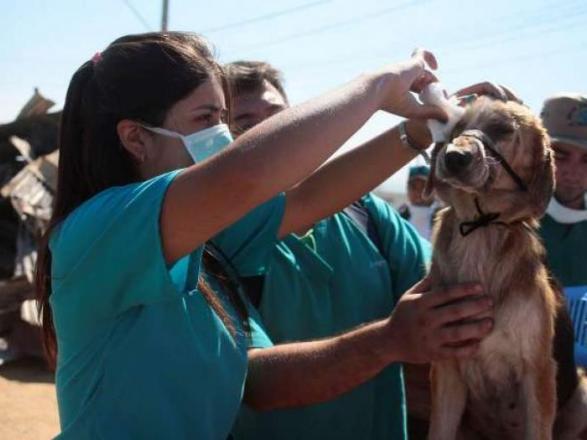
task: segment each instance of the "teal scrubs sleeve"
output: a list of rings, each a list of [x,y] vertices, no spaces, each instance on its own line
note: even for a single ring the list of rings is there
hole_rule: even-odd
[[[248,308],[250,332],[248,344],[248,349],[257,348],[265,348],[273,346],[273,343],[268,335],[264,326],[262,323],[262,320],[258,312],[249,302],[248,304]]]
[[[50,248],[54,257],[52,263],[52,289],[58,293],[50,297],[56,315],[56,325],[64,325],[68,327],[85,328],[100,324],[105,320],[116,316],[135,306],[170,299],[175,295],[166,287],[170,279],[163,255],[159,222],[160,208],[169,185],[178,173],[172,172],[140,184],[106,190],[87,202],[68,216],[67,220],[51,235]],[[80,284],[87,286],[86,292],[74,291],[58,294]]]

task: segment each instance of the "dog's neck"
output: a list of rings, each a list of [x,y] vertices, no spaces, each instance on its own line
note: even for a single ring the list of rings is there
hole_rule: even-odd
[[[452,207],[442,213],[439,229],[434,241],[435,245],[433,268],[443,284],[451,284],[469,282],[480,282],[493,296],[500,297],[505,293],[504,289],[505,281],[516,277],[520,270],[531,272],[539,269],[537,262],[542,262],[544,250],[537,236],[525,222],[517,222],[506,224],[490,223],[483,227],[478,227],[468,234],[461,234],[461,228],[462,220]]]
[[[456,205],[452,208],[456,217],[460,223],[460,231],[461,235],[466,236],[481,228],[500,226],[505,227],[522,225],[530,230],[535,227],[536,223],[520,205],[519,193],[508,194],[504,192],[504,197],[509,197],[511,200],[506,205],[513,205],[508,209],[496,209],[485,201],[476,196],[467,195],[466,197],[461,197]]]
[[[478,198],[474,198],[474,203],[476,212],[474,214],[470,214],[469,220],[465,220],[462,216],[459,226],[459,232],[462,236],[466,236],[474,232],[478,229],[498,225],[507,226],[507,223],[500,221],[501,213],[497,212],[492,212],[482,209]],[[458,216],[458,214],[455,210],[456,215]]]

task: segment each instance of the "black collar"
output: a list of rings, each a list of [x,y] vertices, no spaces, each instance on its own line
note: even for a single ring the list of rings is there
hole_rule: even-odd
[[[495,221],[500,217],[500,213],[487,213],[483,212],[479,204],[478,198],[475,198],[475,205],[479,215],[477,216],[476,220],[461,222],[459,226],[459,230],[462,236],[464,237],[468,235],[477,229],[482,227],[486,227],[491,224],[495,224],[506,225],[506,223],[499,221]]]
[[[541,240],[538,235],[537,229],[524,221],[519,221],[508,223],[501,221],[495,221],[500,217],[500,213],[484,213],[479,204],[478,198],[475,198],[474,202],[479,215],[475,220],[462,222],[460,223],[459,228],[460,233],[464,237],[468,235],[478,228],[485,227],[494,224],[505,226],[512,226],[516,224],[521,224],[527,231],[535,236],[539,240]]]

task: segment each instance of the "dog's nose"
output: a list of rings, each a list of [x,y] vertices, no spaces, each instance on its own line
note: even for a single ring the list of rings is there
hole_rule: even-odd
[[[458,149],[454,149],[447,152],[445,156],[445,164],[448,171],[452,173],[458,173],[470,164],[474,156],[470,152],[463,150]]]

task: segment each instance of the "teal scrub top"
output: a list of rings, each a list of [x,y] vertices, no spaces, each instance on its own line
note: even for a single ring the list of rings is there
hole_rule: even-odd
[[[423,277],[430,258],[430,245],[384,201],[370,194],[363,201],[376,227],[384,255],[359,227],[342,212],[316,224],[313,233],[315,249],[307,245],[308,239],[290,235],[275,247],[267,272],[259,309],[266,330],[274,343],[308,340],[332,336],[389,315],[401,294]],[[295,409],[255,412],[244,405],[233,433],[236,439],[387,439],[407,439],[406,408],[401,364],[392,364],[371,380],[330,402]]]
[[[202,248],[197,249],[168,268],[162,252],[159,221],[163,198],[177,171],[140,183],[105,190],[78,207],[51,235],[50,246],[52,257],[52,294],[50,298],[59,349],[56,375],[57,395],[62,433],[57,438],[86,439],[150,439],[173,438],[226,439],[235,418],[241,401],[246,370],[246,341],[238,330],[234,338],[196,288],[201,264]],[[283,197],[278,197],[255,210],[214,240],[245,271],[255,272],[263,269],[263,249],[272,249],[283,213]],[[265,345],[268,338],[253,334],[251,344]],[[261,327],[250,325],[257,332]]]
[[[556,277],[564,287],[583,286],[587,286],[587,221],[583,221],[575,223],[560,223],[554,220],[550,215],[546,214],[541,222],[540,233],[545,245],[547,252],[547,260],[550,268]]]

